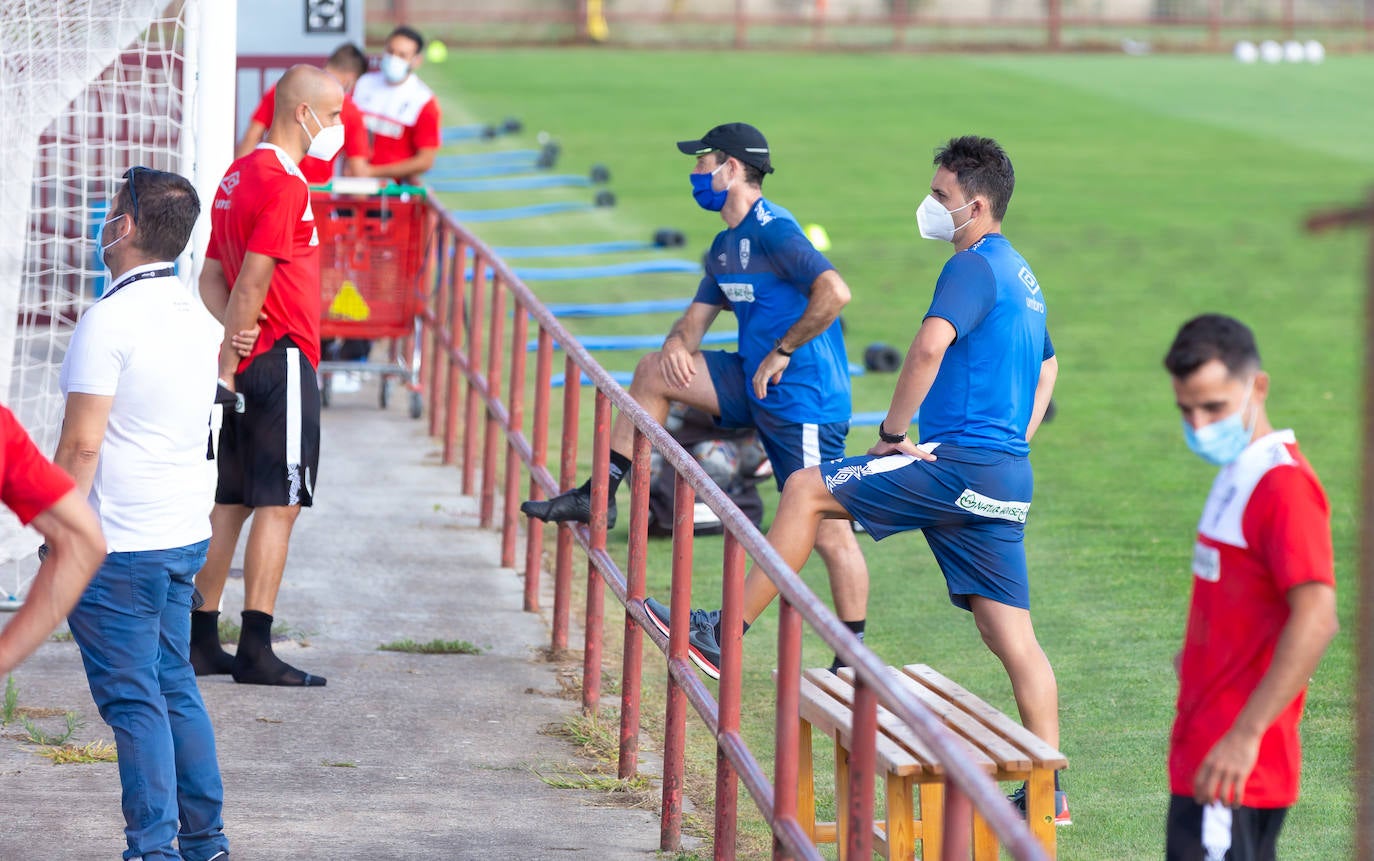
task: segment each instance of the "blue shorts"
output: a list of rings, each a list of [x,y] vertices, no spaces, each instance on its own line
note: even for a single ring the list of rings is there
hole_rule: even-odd
[[[778,489],[782,489],[787,477],[797,470],[844,457],[846,439],[849,427],[848,421],[825,423],[799,423],[784,421],[757,407],[749,394],[750,379],[745,376],[742,360],[738,353],[722,351],[702,351],[721,410],[715,424],[725,428],[755,428],[771,463]]]
[[[1023,609],[1029,609],[1028,576],[1023,543],[1024,525],[1033,491],[1033,475],[1028,458],[990,450],[941,445],[935,449],[936,461],[923,461],[907,455],[861,456],[821,464],[821,474],[834,498],[877,540],[899,532],[921,529],[946,579],[952,604],[969,610],[968,596],[975,595]]]

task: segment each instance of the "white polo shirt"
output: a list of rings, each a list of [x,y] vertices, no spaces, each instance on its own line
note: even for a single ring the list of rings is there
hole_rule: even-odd
[[[196,297],[173,276],[146,277],[129,282],[129,277],[171,267],[169,263],[137,267],[124,274],[106,295],[82,315],[61,367],[61,386],[64,396],[75,393],[114,397],[89,500],[99,517],[110,553],[170,549],[200,542],[210,537],[209,513],[213,500],[205,481],[210,414],[216,389],[218,340],[204,325]]]

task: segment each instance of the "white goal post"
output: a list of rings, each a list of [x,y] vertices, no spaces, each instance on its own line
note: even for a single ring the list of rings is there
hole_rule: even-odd
[[[63,412],[57,376],[75,322],[106,282],[96,237],[107,206],[128,167],[140,164],[190,177],[206,207],[190,250],[177,262],[180,277],[193,288],[208,237],[208,202],[233,153],[236,0],[0,0],[0,400],[12,409],[46,455],[54,450]],[[4,510],[0,516],[0,606],[15,605],[36,564],[30,559],[40,540]]]

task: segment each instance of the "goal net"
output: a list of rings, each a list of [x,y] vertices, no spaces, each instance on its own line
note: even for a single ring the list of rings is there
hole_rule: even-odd
[[[63,407],[57,380],[64,353],[79,314],[98,297],[107,276],[99,256],[98,237],[107,206],[129,166],[140,165],[185,174],[204,194],[205,182],[197,173],[197,113],[194,109],[202,69],[197,29],[204,21],[204,8],[234,0],[0,0],[0,243],[0,400],[12,409],[46,455],[55,450]],[[31,557],[41,539],[0,510],[0,603],[15,604],[37,564]],[[178,273],[190,286],[196,266],[189,254],[178,262]],[[232,101],[218,109],[232,115]]]

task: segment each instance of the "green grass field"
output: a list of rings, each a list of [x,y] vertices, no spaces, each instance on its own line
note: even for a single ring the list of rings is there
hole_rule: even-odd
[[[1254,327],[1274,382],[1268,407],[1275,426],[1295,428],[1331,499],[1343,630],[1312,682],[1305,731],[1304,797],[1288,820],[1280,856],[1294,860],[1350,857],[1353,816],[1351,784],[1356,501],[1359,328],[1366,235],[1304,235],[1300,223],[1313,209],[1362,200],[1374,176],[1368,113],[1358,108],[1374,88],[1374,59],[1338,57],[1320,66],[1247,67],[1212,57],[942,57],[510,50],[452,53],[447,63],[422,70],[443,96],[448,123],[519,116],[529,130],[520,140],[464,147],[527,146],[545,128],[563,144],[560,172],[580,173],[596,161],[611,167],[617,209],[478,226],[493,245],[647,238],[660,225],[688,232],[683,257],[694,258],[722,224],[692,203],[686,177],[691,165],[672,145],[720,122],[746,119],[769,135],[777,170],[763,190],[805,222],[823,223],[835,245],[829,255],[854,291],[845,316],[852,360],[872,341],[909,344],[950,248],[918,238],[913,211],[928,187],[933,147],[953,134],[978,133],[998,137],[1013,158],[1020,180],[1003,230],[1032,264],[1045,290],[1060,367],[1056,419],[1036,437],[1033,454],[1038,486],[1027,536],[1037,633],[1057,670],[1074,826],[1060,833],[1061,858],[1138,859],[1160,856],[1167,789],[1165,754],[1175,689],[1172,665],[1186,613],[1193,528],[1214,471],[1186,451],[1161,358],[1178,324],[1199,311],[1235,313]],[[981,644],[968,615],[951,607],[923,538],[906,534],[878,544],[862,539],[873,576],[867,644],[888,663],[927,662],[1014,714],[1004,672]],[[771,762],[771,686],[777,613],[769,612],[746,640],[746,734],[764,764]],[[690,296],[693,275],[532,285],[549,302]],[[591,198],[586,189],[445,198],[456,209],[550,200]],[[698,541],[697,605],[718,604],[719,539]],[[893,377],[871,374],[855,380],[855,410],[885,410]],[[581,324],[574,331],[662,333],[672,320],[660,317]],[[667,585],[666,542],[656,544],[649,588],[661,594]],[[819,595],[829,596],[824,570],[814,562],[802,573]],[[874,430],[860,427],[850,435],[850,452],[864,451]],[[831,656],[812,638],[805,660],[823,666]],[[608,368],[630,369],[635,355],[603,354]],[[708,768],[714,756],[699,737],[693,755]],[[741,838],[761,846],[757,825]]]

